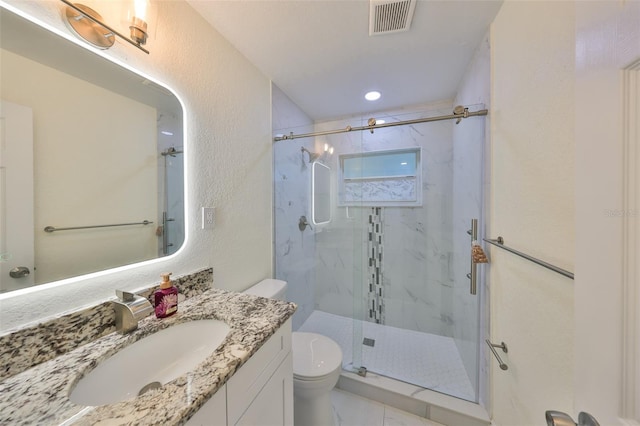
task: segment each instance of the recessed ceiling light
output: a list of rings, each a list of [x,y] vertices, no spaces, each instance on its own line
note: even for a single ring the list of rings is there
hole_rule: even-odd
[[[365,99],[369,101],[373,101],[377,100],[381,97],[381,93],[377,91],[371,91],[365,94]]]
[[[162,134],[168,136],[173,136],[174,134],[172,132],[168,131],[161,131]]]

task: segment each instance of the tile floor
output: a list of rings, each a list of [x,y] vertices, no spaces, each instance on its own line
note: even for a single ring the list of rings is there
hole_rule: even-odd
[[[335,426],[444,426],[439,423],[397,409],[378,402],[374,401],[334,388],[331,392],[331,398],[332,402]]]
[[[395,379],[471,401],[475,400],[475,393],[454,342],[452,338],[360,321],[320,311],[314,311],[298,331],[314,332],[330,337],[340,345],[343,353],[343,367],[350,368],[352,362],[358,366],[365,365],[369,371]],[[354,330],[361,338],[371,338],[375,340],[375,346],[359,345],[362,350],[362,362],[353,362],[353,341]]]

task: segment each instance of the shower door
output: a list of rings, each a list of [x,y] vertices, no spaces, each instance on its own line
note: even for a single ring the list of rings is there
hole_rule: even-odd
[[[479,376],[479,296],[470,293],[471,247],[470,229],[472,218],[482,220],[482,197],[484,118],[470,118],[457,125],[453,120],[394,127],[362,133],[362,138],[347,148],[348,143],[334,143],[340,147],[336,162],[338,180],[346,180],[345,153],[362,155],[360,183],[355,179],[337,185],[360,185],[360,203],[338,201],[338,205],[351,204],[337,208],[350,210],[353,223],[353,335],[351,368],[356,371],[374,373],[477,403]],[[450,111],[417,111],[412,114],[383,117],[387,122],[450,114]],[[409,167],[412,160],[387,153],[411,152],[417,148],[416,168],[403,174],[396,171],[397,163]],[[367,161],[373,154],[378,161]]]
[[[274,227],[275,277],[288,281],[287,298],[299,305],[292,322],[294,330],[324,334],[337,342],[342,349],[344,370],[384,376],[472,401],[478,401],[479,366],[479,299],[482,294],[482,266],[479,270],[478,295],[469,294],[471,239],[468,233],[472,219],[478,219],[483,230],[482,203],[484,117],[470,117],[457,125],[452,120],[374,129],[373,133],[354,131],[275,141],[274,146]],[[304,134],[367,125],[370,116],[292,126],[287,124],[299,111],[287,100],[280,99],[274,115],[274,134]],[[324,199],[331,203],[329,221],[316,224],[311,218],[314,190],[312,173],[314,161],[320,162],[331,171],[331,191]],[[452,114],[452,108],[424,110],[374,116],[389,122]],[[473,112],[483,106],[470,106]]]

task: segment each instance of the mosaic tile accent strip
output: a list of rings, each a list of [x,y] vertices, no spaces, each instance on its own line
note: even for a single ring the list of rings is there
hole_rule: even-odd
[[[380,324],[384,324],[384,302],[383,273],[383,215],[384,209],[380,207],[372,207],[369,215],[368,232],[368,240],[367,244],[369,256],[367,268],[368,320]]]
[[[115,331],[115,320],[114,313],[110,300],[99,304],[67,313],[56,317],[43,320],[36,323],[8,331],[0,337],[0,359],[11,361],[4,362],[0,371],[0,380],[5,379],[39,364],[45,362]],[[172,279],[182,295],[188,298],[201,294],[212,287],[213,269],[208,268],[194,273]],[[159,283],[137,293],[153,302],[151,298],[158,287]]]

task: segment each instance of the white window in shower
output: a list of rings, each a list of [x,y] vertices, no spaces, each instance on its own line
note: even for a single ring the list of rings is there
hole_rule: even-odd
[[[338,182],[339,206],[422,206],[422,190],[421,151],[419,147],[411,148],[340,155],[339,162],[339,177]]]

